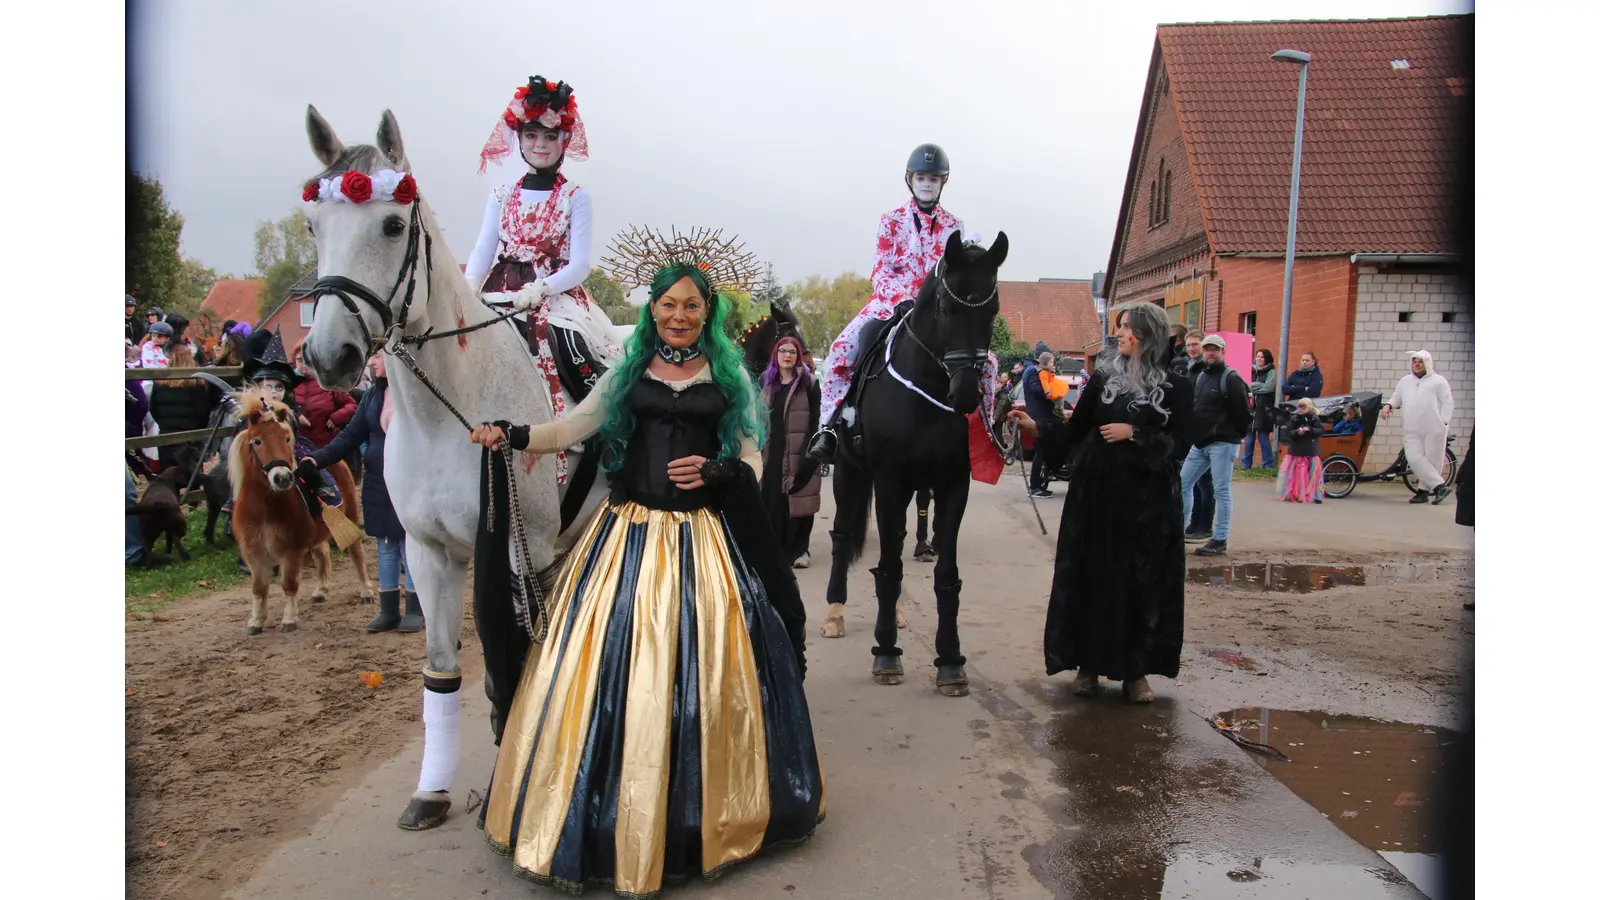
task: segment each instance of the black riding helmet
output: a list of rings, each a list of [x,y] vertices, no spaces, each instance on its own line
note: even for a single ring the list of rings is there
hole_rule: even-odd
[[[174,331],[172,327],[166,323],[158,321],[149,325],[148,329],[148,333],[154,335],[164,335],[170,338],[174,336]]]
[[[163,310],[158,306],[152,306],[146,309],[146,316],[153,315],[160,317],[164,316]]]
[[[912,186],[913,175],[934,175],[948,181],[949,165],[947,154],[937,145],[928,143],[915,148],[908,160],[905,182],[909,191]],[[930,213],[942,197],[942,185],[938,196],[930,203],[924,203],[921,199],[916,199],[914,190],[913,197],[924,212]]]
[[[908,174],[928,174],[944,176],[949,175],[949,160],[944,150],[936,144],[925,143],[914,150],[908,160],[906,168]]]

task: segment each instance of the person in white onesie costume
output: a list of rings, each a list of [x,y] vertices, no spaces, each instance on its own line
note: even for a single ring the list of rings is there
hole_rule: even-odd
[[[1451,490],[1442,473],[1445,467],[1448,426],[1453,413],[1453,396],[1447,380],[1433,371],[1431,354],[1424,349],[1410,352],[1411,373],[1400,380],[1381,413],[1386,421],[1394,409],[1404,410],[1404,449],[1408,465],[1416,476],[1420,490],[1410,502],[1421,503],[1431,500],[1436,505],[1442,502]]]

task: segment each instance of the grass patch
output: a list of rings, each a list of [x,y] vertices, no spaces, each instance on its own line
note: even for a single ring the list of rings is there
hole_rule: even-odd
[[[132,615],[139,613],[152,613],[177,600],[192,595],[231,587],[246,581],[247,577],[237,571],[238,548],[233,540],[222,536],[222,519],[217,524],[217,545],[207,548],[203,535],[205,512],[204,507],[187,513],[188,529],[184,544],[191,554],[190,561],[184,562],[176,558],[168,565],[148,571],[134,568],[125,568],[125,614]],[[164,555],[165,539],[157,541],[156,549],[157,555]]]
[[[1234,469],[1234,480],[1273,481],[1278,477],[1278,470],[1274,468],[1264,468],[1256,467],[1245,469],[1236,465]]]

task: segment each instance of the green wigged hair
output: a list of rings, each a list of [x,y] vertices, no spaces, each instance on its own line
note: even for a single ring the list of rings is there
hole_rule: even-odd
[[[689,277],[708,302],[708,315],[698,342],[710,368],[712,378],[729,405],[718,426],[721,458],[738,458],[742,438],[751,437],[759,447],[765,445],[768,416],[745,371],[743,355],[723,330],[731,302],[714,292],[706,276],[696,265],[680,264],[661,269],[651,282],[649,303],[642,307],[636,327],[625,342],[623,357],[616,365],[605,396],[607,412],[596,437],[601,451],[601,468],[609,474],[621,468],[629,438],[637,423],[626,402],[626,394],[644,373],[661,342],[651,311],[654,303],[682,278]]]

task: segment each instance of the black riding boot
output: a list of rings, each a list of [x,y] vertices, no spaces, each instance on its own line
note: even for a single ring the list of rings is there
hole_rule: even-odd
[[[388,590],[380,590],[378,599],[379,611],[377,615],[366,627],[367,633],[376,633],[394,630],[401,621],[399,609],[399,598],[400,592],[397,588]]]
[[[807,446],[805,452],[806,457],[818,463],[831,463],[837,451],[838,445],[838,437],[834,429],[835,416],[828,424],[820,427]]]
[[[423,631],[425,626],[425,622],[419,598],[415,591],[408,590],[404,592],[405,598],[405,614],[395,629],[402,633],[413,633]]]

